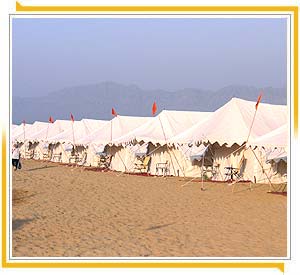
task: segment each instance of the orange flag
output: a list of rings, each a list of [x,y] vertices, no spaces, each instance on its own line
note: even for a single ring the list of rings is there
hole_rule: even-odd
[[[154,116],[157,110],[157,106],[155,100],[152,106],[152,115]]]
[[[257,110],[257,109],[262,97],[262,91],[261,93],[258,97],[257,102],[255,106],[256,110]]]
[[[73,123],[74,121],[74,117],[71,112],[70,116]]]
[[[54,121],[51,115],[49,118],[49,122],[52,123],[54,123]]]
[[[117,116],[118,115],[114,108],[112,108],[112,114],[113,116]]]

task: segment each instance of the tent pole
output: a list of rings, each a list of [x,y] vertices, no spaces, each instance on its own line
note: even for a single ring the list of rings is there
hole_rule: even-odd
[[[66,158],[68,158],[68,156],[65,151],[62,145],[63,144],[59,142],[61,148],[63,153],[64,153]],[[61,161],[62,163],[62,158]]]
[[[125,168],[125,174],[128,170],[125,163],[123,159],[119,153],[118,151],[117,153],[123,164]],[[111,145],[112,143],[112,129],[111,131]],[[119,117],[117,116],[119,120],[120,125],[121,123],[121,121]]]
[[[213,157],[213,168],[214,170],[214,166],[215,154],[212,150],[212,146],[213,146],[212,144],[208,143],[208,148],[210,151]],[[219,165],[216,165],[215,168],[216,166],[216,171],[219,175],[220,173],[221,179],[223,182],[224,180],[224,179],[219,167]]]
[[[199,177],[196,177],[198,176],[194,177],[190,180],[184,184],[180,186],[183,187],[187,185],[197,178]],[[202,185],[201,189],[202,191],[202,187],[204,191],[204,184],[202,181]],[[200,173],[202,176],[202,166],[200,169]],[[203,163],[202,164],[203,166]]]
[[[125,168],[125,172],[127,172],[128,169],[127,169],[126,165],[123,160],[118,151],[117,150],[117,154],[121,160]]]
[[[204,163],[204,159],[205,151],[202,157],[202,161],[201,174],[202,178],[201,176],[202,179],[201,188],[202,191],[206,190],[204,188],[204,175],[203,171]]]
[[[110,122],[111,128],[110,126],[111,130],[110,128],[111,131],[110,136],[110,143],[112,143],[112,138],[113,138],[112,134],[113,120],[112,118]],[[110,166],[111,168],[112,153],[112,149],[110,145],[108,145],[109,147],[110,163],[109,167]]]
[[[251,125],[249,131],[246,142],[247,145],[247,143],[249,140],[249,139],[253,125],[254,125],[255,118],[257,113],[257,109],[256,108],[254,115]]]
[[[159,146],[158,146],[153,150],[146,154],[148,155],[148,156],[155,152],[156,151],[163,146],[159,144]],[[154,145],[154,144],[153,143],[153,145]]]
[[[25,142],[25,124],[23,124],[23,134],[24,144]]]
[[[47,126],[46,136],[46,140],[47,142],[48,135],[49,123]]]
[[[181,166],[180,165],[178,160],[176,156],[174,151],[173,151],[171,147],[171,152],[172,152],[177,163],[185,179],[185,174]]]
[[[75,144],[75,139],[74,128],[74,124],[73,126],[74,122],[75,121],[70,122],[72,123],[72,127],[73,139],[73,143],[75,154],[75,161],[74,161],[76,165],[76,163],[77,159],[76,159],[78,155],[77,146]]]

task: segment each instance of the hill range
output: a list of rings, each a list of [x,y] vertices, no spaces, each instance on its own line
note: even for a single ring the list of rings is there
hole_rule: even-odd
[[[19,124],[24,120],[28,123],[36,121],[47,121],[50,115],[56,119],[70,119],[70,113],[72,113],[77,121],[83,118],[101,119],[108,120],[112,118],[111,111],[112,106],[120,115],[137,116],[151,116],[151,107],[154,101],[156,101],[159,113],[162,109],[170,110],[197,111],[214,111],[226,103],[233,97],[237,97],[247,100],[256,101],[259,94],[263,90],[262,102],[274,104],[287,105],[287,92],[285,88],[274,88],[270,87],[260,88],[245,86],[231,85],[215,91],[192,88],[186,88],[178,91],[154,90],[145,90],[135,85],[125,85],[113,82],[101,82],[103,83],[70,87],[39,97],[12,97],[12,123]]]

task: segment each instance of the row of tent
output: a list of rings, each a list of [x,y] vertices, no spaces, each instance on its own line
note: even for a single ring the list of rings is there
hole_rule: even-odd
[[[82,165],[89,166],[99,166],[99,158],[110,155],[109,168],[112,170],[126,172],[135,172],[136,165],[142,156],[150,156],[151,160],[147,165],[147,172],[153,175],[160,173],[159,168],[161,164],[168,164],[168,175],[191,177],[200,177],[204,175],[214,180],[226,180],[225,172],[228,167],[236,168],[243,175],[243,179],[258,182],[281,182],[285,180],[287,168],[288,138],[288,106],[260,103],[256,111],[255,102],[234,98],[214,112],[163,111],[154,117],[137,117],[116,115],[111,121],[88,119],[83,119],[79,121],[57,120],[53,123],[46,123],[37,121],[31,124],[12,125],[12,142],[20,145],[22,156],[43,159],[46,153],[50,153],[49,160],[67,163],[72,161],[74,155],[79,156]]]

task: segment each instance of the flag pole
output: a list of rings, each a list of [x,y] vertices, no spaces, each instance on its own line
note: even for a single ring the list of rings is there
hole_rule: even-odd
[[[22,122],[23,126],[23,142],[24,148],[25,146],[25,127],[26,123],[24,119]],[[24,159],[26,155],[26,149],[25,147],[24,149]],[[17,142],[18,144],[18,141]]]
[[[245,147],[247,143],[248,143],[251,132],[253,127],[257,112],[259,104],[261,100],[262,96],[262,92],[261,92],[257,100],[257,102],[255,106],[255,111],[252,121],[249,131],[245,145]]]
[[[169,151],[169,147],[167,143],[167,140],[163,125],[162,124],[160,117],[161,116],[158,116],[163,133],[166,144],[167,150],[167,152],[169,155],[174,172],[175,176],[176,174],[176,173],[174,165],[172,158],[172,157]],[[175,154],[172,149],[171,152],[172,152],[174,156],[178,166],[183,174],[184,178],[185,176],[185,174],[179,163]],[[157,110],[157,106],[155,100],[152,106],[152,115],[154,116]]]
[[[114,119],[113,117],[110,121],[110,137],[109,152],[109,156],[111,160],[112,156],[112,146],[111,148],[113,135],[112,133],[113,123],[113,119]],[[115,116],[115,111],[113,107],[112,110],[112,115]],[[111,168],[111,163],[109,165]]]
[[[24,145],[25,143],[25,121],[23,124],[23,135]]]
[[[72,121],[72,126],[73,140],[73,144],[75,151],[76,155],[77,153],[77,148],[75,144],[75,139],[74,130],[74,126],[73,128],[74,121]]]
[[[73,128],[74,121],[72,121],[72,129],[73,139],[73,143],[75,147],[75,139],[74,130],[74,126]]]
[[[261,92],[257,100],[255,107],[255,112],[252,120],[251,125],[249,129],[249,131],[246,141],[243,146],[240,147],[244,147],[242,152],[243,154],[242,158],[244,157],[245,149],[246,151],[247,144],[249,140],[251,133],[253,127],[257,112],[259,104],[261,100],[262,96],[262,92]],[[233,189],[232,187],[232,191],[233,193]],[[234,183],[231,184],[234,185]],[[251,191],[251,186],[250,189]]]
[[[248,142],[250,137],[250,136],[254,123],[256,117],[257,111],[257,109],[256,109],[253,117],[251,125],[249,131],[246,141],[244,145],[245,147]]]
[[[47,141],[48,135],[49,124],[49,122],[47,126],[46,137],[45,141]]]
[[[110,134],[110,143],[112,143],[112,125],[113,127],[112,123],[113,119],[111,119],[111,124],[110,131],[111,129]]]
[[[73,144],[75,152],[75,155],[77,155],[77,149],[75,143],[75,139],[74,128],[73,124],[74,126],[74,118],[71,112],[71,121],[72,125],[71,123],[72,127],[72,131],[73,139]]]

